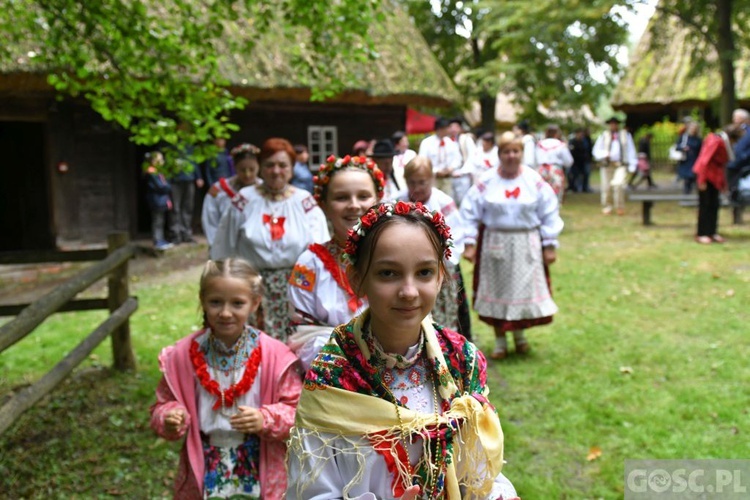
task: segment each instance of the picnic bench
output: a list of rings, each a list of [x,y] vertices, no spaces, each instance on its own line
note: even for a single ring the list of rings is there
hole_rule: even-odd
[[[642,202],[642,221],[643,225],[653,225],[651,213],[654,203],[659,202],[677,202],[682,206],[698,206],[698,194],[668,193],[659,193],[649,192],[647,193],[633,193],[628,195],[628,201]],[[722,206],[733,206],[733,224],[742,224],[742,206],[732,205],[722,197],[721,202]]]

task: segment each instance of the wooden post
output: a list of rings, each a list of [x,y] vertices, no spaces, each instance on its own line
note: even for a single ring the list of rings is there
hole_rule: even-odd
[[[642,224],[645,226],[652,225],[651,215],[651,211],[653,206],[653,201],[643,201],[642,212]]]
[[[121,371],[132,370],[136,369],[135,357],[132,348],[130,336],[129,318],[111,333],[114,368]],[[108,280],[108,302],[110,314],[119,309],[127,300],[129,296],[128,269],[128,262],[125,261],[112,271]],[[116,232],[108,235],[108,253],[112,253],[129,243],[128,232]]]
[[[742,225],[743,221],[743,211],[744,207],[742,205],[736,204],[738,205],[734,205],[732,210],[733,212],[733,224],[736,225]]]

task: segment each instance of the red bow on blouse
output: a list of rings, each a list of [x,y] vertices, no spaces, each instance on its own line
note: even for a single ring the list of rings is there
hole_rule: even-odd
[[[491,163],[489,159],[484,159],[484,162],[487,168],[490,168],[491,167]]]
[[[272,216],[268,214],[263,214],[263,223],[271,225],[270,226],[271,237],[273,241],[281,239],[285,233],[284,227],[285,217],[280,217]]]
[[[445,140],[443,139],[441,139],[439,145],[441,147],[443,147],[445,144]]]
[[[515,198],[517,199],[520,193],[520,187],[516,187],[513,191],[505,190],[506,199],[507,198]]]

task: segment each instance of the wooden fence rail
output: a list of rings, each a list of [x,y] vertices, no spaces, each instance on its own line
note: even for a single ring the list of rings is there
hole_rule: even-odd
[[[87,268],[32,304],[13,304],[0,307],[0,314],[17,314],[16,318],[0,327],[0,354],[28,335],[49,316],[57,312],[96,309],[109,309],[111,315],[91,333],[61,361],[38,381],[14,395],[0,408],[0,435],[4,432],[20,415],[52,390],[108,336],[112,337],[113,366],[119,370],[135,370],[135,360],[130,340],[129,317],[137,308],[137,298],[129,296],[128,277],[128,262],[135,254],[135,247],[130,244],[127,233],[113,233],[108,238],[108,248],[106,252],[101,250],[74,252],[33,252],[29,254],[15,253],[0,254],[0,264],[42,262],[45,256],[52,262],[79,261],[106,258]],[[74,300],[74,296],[108,275],[108,298]]]

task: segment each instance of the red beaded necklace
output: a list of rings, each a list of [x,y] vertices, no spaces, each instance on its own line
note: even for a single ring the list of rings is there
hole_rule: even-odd
[[[234,406],[235,400],[249,391],[253,384],[259,370],[261,359],[261,345],[256,346],[252,353],[248,358],[245,364],[245,370],[243,376],[238,382],[231,385],[226,389],[222,390],[218,382],[211,377],[205,355],[201,348],[197,340],[192,342],[190,349],[190,357],[199,382],[206,391],[217,398],[216,402],[213,406],[213,410],[219,411],[225,408],[230,408]]]

